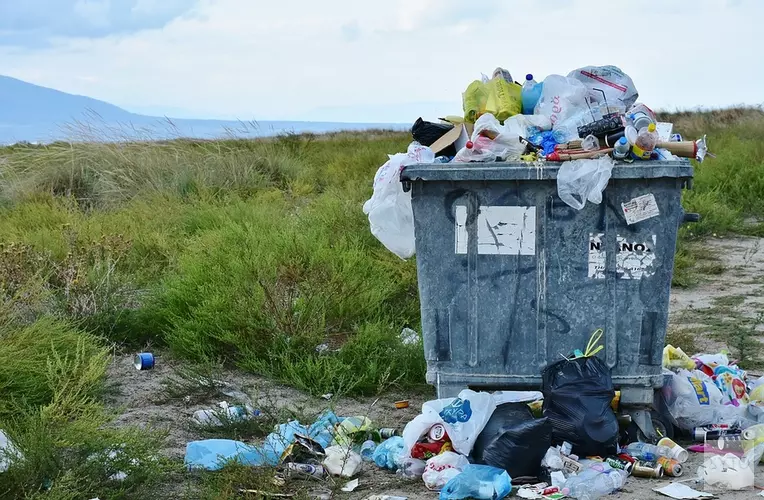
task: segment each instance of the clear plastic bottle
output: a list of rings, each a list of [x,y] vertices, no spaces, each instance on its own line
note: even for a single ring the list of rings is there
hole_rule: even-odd
[[[522,112],[526,115],[533,115],[535,107],[540,98],[543,87],[543,83],[539,83],[534,80],[532,74],[526,74],[526,80],[523,84],[521,92],[522,104]]]
[[[625,483],[627,475],[624,471],[617,470],[611,469],[602,471],[591,469],[587,469],[578,475],[571,478],[565,483],[564,494],[567,490],[567,495],[578,500],[595,500],[607,495],[623,487]]]
[[[614,147],[613,154],[614,159],[621,160],[627,158],[631,150],[631,147],[626,137],[621,137],[617,142]]]
[[[639,131],[635,142],[632,148],[632,156],[636,159],[649,160],[658,141],[658,135],[656,131],[656,125],[652,122],[649,126]]]
[[[627,454],[628,454],[635,458],[648,461],[654,461],[661,457],[672,458],[672,451],[669,447],[653,445],[646,443],[636,442],[628,445],[625,450]]]

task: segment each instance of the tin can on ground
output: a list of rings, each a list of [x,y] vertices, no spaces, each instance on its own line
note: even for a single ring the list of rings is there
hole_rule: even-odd
[[[661,457],[657,460],[657,464],[662,467],[666,475],[674,477],[680,477],[683,472],[683,467],[677,460],[666,457]]]
[[[670,438],[665,437],[658,441],[658,446],[668,447],[671,451],[671,458],[675,459],[680,463],[685,463],[689,458],[689,453],[682,447]]]
[[[403,400],[399,401],[396,401],[394,404],[396,409],[404,409],[409,407],[409,401],[407,400]]]
[[[136,369],[140,371],[145,370],[149,370],[154,368],[154,356],[152,353],[144,352],[135,355],[133,364]]]
[[[661,465],[651,462],[638,461],[634,465],[632,475],[636,477],[649,478],[660,478],[664,476],[664,471]]]
[[[615,469],[623,470],[631,475],[633,471],[634,463],[628,460],[623,459],[618,457],[608,457],[605,459],[605,463],[606,463]]]
[[[310,478],[323,479],[326,475],[325,469],[322,465],[318,465],[297,463],[285,463],[287,475],[290,477],[306,477]]]
[[[446,430],[444,424],[434,424],[428,432],[428,440],[432,442],[439,442],[444,440],[446,436]]]
[[[698,442],[702,442],[713,439],[717,439],[723,436],[736,436],[741,435],[741,430],[727,427],[728,428],[716,428],[716,426],[706,426],[702,427],[697,427],[692,430],[693,439]]]
[[[379,431],[380,437],[383,439],[388,439],[394,436],[401,436],[401,431],[397,429],[393,428],[380,428]]]

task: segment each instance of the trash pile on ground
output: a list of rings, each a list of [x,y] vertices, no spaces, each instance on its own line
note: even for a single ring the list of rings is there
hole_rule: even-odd
[[[309,425],[294,421],[278,425],[261,446],[221,438],[191,442],[187,446],[185,461],[188,467],[216,470],[232,459],[244,465],[275,467],[281,477],[326,481],[330,476],[351,479],[342,490],[353,491],[364,481],[358,475],[371,465],[404,479],[421,480],[427,489],[439,492],[441,500],[472,499],[501,499],[513,492],[520,498],[570,498],[592,500],[622,489],[630,477],[669,480],[683,475],[690,451],[705,453],[707,458],[697,472],[696,482],[725,490],[746,488],[753,485],[753,466],[761,459],[764,446],[764,418],[760,410],[764,401],[764,377],[749,383],[745,373],[723,354],[689,356],[670,345],[665,348],[663,362],[667,380],[663,393],[670,423],[701,444],[685,447],[665,436],[655,444],[634,440],[617,416],[619,393],[614,390],[609,368],[596,354],[600,351],[598,330],[585,351],[575,350],[567,357],[547,366],[542,373],[542,391],[507,391],[481,392],[465,389],[455,397],[424,402],[420,413],[402,429],[379,428],[366,416],[340,417],[328,409]],[[677,483],[654,489],[668,496],[688,494],[689,485]]]
[[[615,166],[628,163],[647,165],[650,160],[673,161],[691,157],[701,163],[708,154],[705,136],[694,140],[685,140],[673,130],[673,124],[659,121],[654,112],[645,104],[637,102],[639,95],[632,79],[615,66],[588,66],[571,71],[567,76],[550,75],[538,83],[530,73],[522,84],[515,82],[507,69],[497,68],[490,79],[486,76],[469,84],[463,95],[463,115],[442,117],[440,122],[429,122],[419,118],[412,127],[413,142],[407,152],[390,156],[390,160],[381,167],[374,178],[374,193],[364,206],[373,233],[390,251],[405,259],[414,255],[414,228],[410,193],[404,192],[399,181],[402,168],[415,163],[457,164],[495,162],[525,163],[528,168],[542,168],[549,162],[562,162],[557,177],[558,193],[563,202],[580,211],[588,201],[598,205]]]

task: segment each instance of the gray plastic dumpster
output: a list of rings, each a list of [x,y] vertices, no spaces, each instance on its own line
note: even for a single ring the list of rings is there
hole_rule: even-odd
[[[438,397],[451,397],[466,387],[536,389],[541,386],[541,371],[548,365],[577,349],[583,350],[595,329],[604,328],[602,357],[610,368],[623,405],[651,406],[654,391],[663,385],[661,366],[668,316],[669,298],[678,228],[684,221],[697,220],[697,214],[685,214],[681,206],[681,189],[691,187],[693,168],[688,161],[616,164],[600,205],[589,203],[580,211],[571,208],[558,197],[556,179],[560,163],[547,163],[539,167],[523,163],[422,164],[407,166],[400,175],[405,189],[411,189],[416,238],[417,264],[427,381],[437,387]]]

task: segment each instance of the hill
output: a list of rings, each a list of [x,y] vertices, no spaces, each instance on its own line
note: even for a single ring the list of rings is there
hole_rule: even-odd
[[[288,121],[237,121],[194,119],[178,119],[143,115],[130,112],[112,104],[85,96],[75,95],[0,75],[0,144],[9,144],[22,141],[47,143],[62,140],[169,139],[183,137],[193,138],[254,137],[270,136],[285,132],[302,133],[306,132],[319,133],[343,130],[365,130],[375,128],[405,129],[407,125],[395,124]]]

